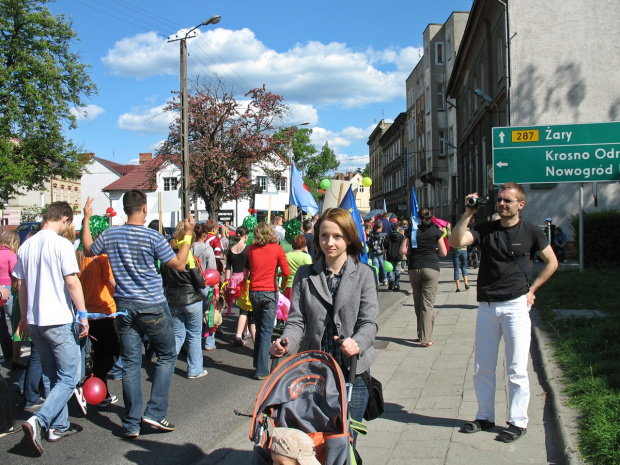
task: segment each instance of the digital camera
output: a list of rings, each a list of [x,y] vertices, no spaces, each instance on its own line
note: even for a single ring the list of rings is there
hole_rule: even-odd
[[[466,205],[471,208],[477,208],[484,205],[488,205],[489,203],[489,198],[487,197],[469,197],[466,202]]]

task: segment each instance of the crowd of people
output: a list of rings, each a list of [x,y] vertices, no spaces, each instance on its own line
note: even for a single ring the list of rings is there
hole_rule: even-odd
[[[352,357],[358,357],[350,409],[352,420],[362,422],[369,395],[363,374],[369,373],[376,356],[373,345],[377,331],[379,285],[399,292],[401,272],[406,268],[411,284],[417,324],[417,340],[421,347],[433,347],[434,306],[439,280],[439,258],[452,253],[456,291],[460,291],[459,269],[469,290],[466,262],[468,246],[480,246],[482,259],[478,282],[479,307],[476,334],[476,370],[474,381],[480,410],[475,420],[464,425],[462,432],[472,433],[494,427],[495,367],[500,336],[506,338],[510,391],[509,428],[498,439],[510,443],[526,433],[528,384],[526,367],[529,344],[529,311],[535,292],[558,267],[554,254],[541,231],[518,218],[526,200],[519,186],[508,183],[498,193],[498,221],[470,223],[477,209],[468,206],[453,230],[436,222],[430,207],[419,210],[419,224],[380,215],[365,221],[362,238],[349,212],[336,207],[302,223],[299,232],[290,241],[293,250],[286,253],[280,245],[287,233],[279,216],[272,222],[239,226],[232,238],[213,219],[198,225],[190,218],[179,223],[169,244],[155,225],[144,226],[147,214],[145,194],[138,190],[127,191],[122,201],[127,220],[125,225],[108,229],[107,218],[93,216],[92,198],[86,202],[79,248],[74,249],[73,212],[67,202],[53,202],[45,211],[41,231],[21,244],[13,231],[0,234],[0,339],[5,360],[10,360],[13,369],[26,368],[19,383],[28,409],[39,409],[20,426],[34,454],[43,454],[42,437],[53,442],[78,432],[68,421],[67,403],[74,394],[85,411],[85,403],[80,388],[85,376],[87,346],[92,345],[92,374],[104,383],[106,390],[101,409],[119,401],[107,388],[108,372],[121,369],[124,412],[121,418],[125,439],[137,439],[144,424],[169,432],[176,428],[168,419],[168,398],[175,364],[180,353],[187,353],[187,379],[207,377],[202,350],[213,350],[222,312],[240,308],[232,345],[243,346],[252,338],[254,378],[262,381],[269,376],[269,357],[280,357],[299,350],[322,350],[332,355],[348,379]],[[150,397],[145,408],[142,396],[143,345],[145,353],[157,356]],[[274,325],[282,298],[290,302],[282,335],[274,338]],[[536,252],[546,265],[536,280],[530,284],[526,273]],[[20,359],[21,341],[33,341],[27,368]],[[360,262],[366,242],[370,265]],[[497,249],[511,252],[499,260]],[[20,425],[9,425],[7,432],[19,431]]]

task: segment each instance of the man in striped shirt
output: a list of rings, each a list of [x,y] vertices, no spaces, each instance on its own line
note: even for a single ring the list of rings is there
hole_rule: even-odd
[[[157,268],[157,261],[178,271],[185,270],[191,240],[186,240],[176,255],[160,233],[144,226],[147,210],[146,194],[138,190],[131,190],[124,194],[123,207],[129,219],[125,225],[107,229],[93,243],[89,223],[92,212],[93,198],[88,198],[84,210],[84,224],[82,235],[85,256],[107,254],[110,262],[116,284],[114,297],[117,307],[116,327],[121,341],[121,355],[123,359],[123,394],[125,405],[125,413],[122,420],[126,438],[133,439],[139,436],[141,422],[166,431],[173,431],[175,426],[166,419],[168,407],[169,389],[177,355],[171,314],[163,290],[162,280]],[[153,379],[150,399],[142,416],[143,403],[141,382],[142,340],[145,333],[158,358]],[[195,225],[191,219],[184,224],[185,234],[191,239]]]

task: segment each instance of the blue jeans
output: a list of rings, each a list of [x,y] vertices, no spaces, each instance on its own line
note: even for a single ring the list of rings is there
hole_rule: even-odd
[[[393,262],[393,271],[387,273],[388,278],[388,282],[392,282],[394,283],[394,287],[399,287],[400,283],[401,272],[402,266],[401,261],[397,261]]]
[[[80,379],[80,348],[78,335],[79,331],[77,323],[69,323],[64,325],[44,326],[28,325],[28,332],[40,355],[43,374],[49,378],[51,389],[41,409],[35,414],[42,427],[47,430],[51,428],[61,431],[67,430],[70,426],[68,419],[67,403],[73,394],[74,389]]]
[[[38,403],[41,397],[46,398],[51,389],[50,384],[50,380],[43,374],[40,354],[39,353],[34,343],[31,343],[31,353],[26,370],[23,371],[19,381],[19,386],[25,399],[25,408],[31,407],[37,403]],[[41,395],[40,386],[42,380],[43,381],[44,391]]]
[[[5,360],[10,361],[13,357],[13,340],[12,336],[13,330],[12,317],[13,295],[9,292],[7,301],[0,308],[0,344],[2,351]]]
[[[468,276],[467,268],[466,264],[467,264],[467,249],[456,252],[451,252],[452,262],[453,260],[454,276],[454,280],[457,281],[459,280],[459,269],[460,267],[463,277]]]
[[[255,376],[260,377],[269,376],[269,351],[275,320],[278,298],[278,293],[274,291],[249,291],[249,297],[251,302],[256,330],[255,343],[253,355],[253,359],[255,370]]]
[[[386,282],[387,278],[387,274],[384,267],[384,263],[383,254],[379,254],[370,252],[369,257],[372,261],[373,266],[377,267],[379,271],[379,274],[375,276],[377,276],[377,282]]]
[[[156,421],[161,421],[166,417],[169,401],[169,390],[176,360],[174,325],[167,303],[147,304],[129,299],[116,298],[117,312],[126,312],[128,315],[118,315],[115,320],[117,330],[121,344],[121,356],[123,360],[123,395],[125,406],[125,413],[122,419],[123,427],[129,432],[139,432],[143,405],[141,376],[143,335],[147,335],[151,346],[158,358],[155,369],[151,390],[151,395],[144,412],[144,416]]]
[[[170,306],[170,310],[174,323],[174,331],[176,343],[176,351],[177,357],[186,339],[188,348],[187,353],[187,376],[197,376],[203,372],[203,355],[201,345],[201,336],[203,315],[202,308],[202,301],[185,306]]]
[[[369,397],[368,391],[365,383],[361,375],[357,375],[353,387],[349,412],[352,419],[362,423],[365,412]],[[355,448],[358,433],[353,430],[353,439],[354,437],[353,447]]]

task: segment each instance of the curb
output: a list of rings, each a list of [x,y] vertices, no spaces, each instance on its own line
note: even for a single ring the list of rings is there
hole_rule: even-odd
[[[563,372],[553,357],[553,351],[549,347],[553,336],[544,329],[544,325],[537,310],[534,306],[531,311],[531,317],[533,324],[533,333],[536,349],[541,360],[541,367],[551,400],[554,412],[554,419],[560,442],[559,449],[563,456],[566,465],[583,465],[577,447],[577,434],[576,427],[571,428],[567,425],[576,425],[578,420],[578,411],[565,405],[567,397],[563,395],[565,386],[562,380]]]

